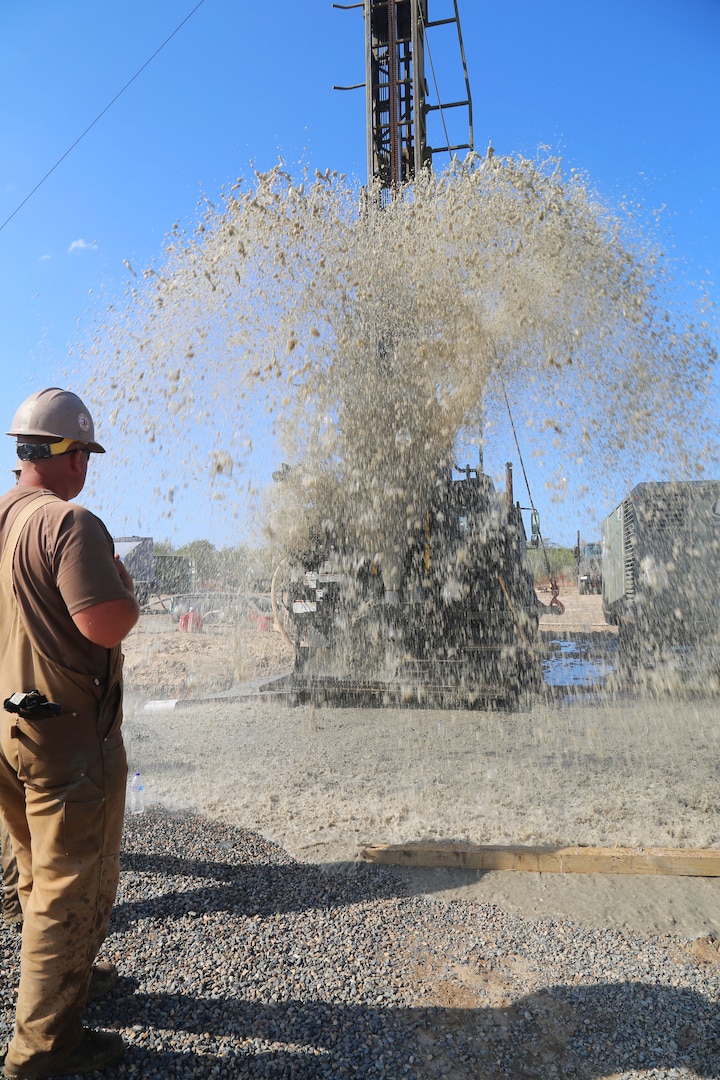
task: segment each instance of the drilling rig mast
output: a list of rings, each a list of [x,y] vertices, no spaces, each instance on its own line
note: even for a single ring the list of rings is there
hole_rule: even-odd
[[[379,181],[382,191],[390,194],[419,174],[422,168],[430,164],[435,154],[444,153],[451,154],[473,148],[472,105],[467,69],[456,0],[446,6],[451,15],[428,22],[428,0],[364,0],[368,175]],[[426,59],[434,80],[434,70],[429,46],[430,30],[446,26],[455,27],[464,77],[465,95],[458,100],[441,104],[436,88],[437,101],[432,102],[426,77]],[[451,110],[467,110],[468,139],[453,144],[449,138],[446,120]],[[428,145],[428,115],[438,112],[443,145],[433,146]]]

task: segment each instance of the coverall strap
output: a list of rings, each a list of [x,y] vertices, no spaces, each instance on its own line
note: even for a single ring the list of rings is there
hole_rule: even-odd
[[[0,560],[0,576],[4,576],[8,580],[12,581],[12,565],[14,553],[23,531],[32,516],[41,508],[54,502],[59,501],[59,497],[53,494],[41,494],[22,507],[15,518],[9,532]]]

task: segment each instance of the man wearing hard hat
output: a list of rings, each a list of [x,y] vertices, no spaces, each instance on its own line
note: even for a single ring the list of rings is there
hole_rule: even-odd
[[[16,453],[22,464],[18,484],[0,498],[0,711],[0,809],[18,864],[20,898],[24,914],[20,974],[14,1034],[3,1060],[4,1076],[28,1080],[95,1071],[119,1061],[125,1047],[119,1034],[83,1028],[82,1014],[87,998],[116,975],[110,965],[92,966],[107,930],[118,881],[127,766],[121,731],[122,711],[121,642],[140,617],[132,580],[114,554],[113,541],[98,517],[71,501],[83,489],[91,455],[105,453],[95,439],[92,418],[79,396],[52,387],[33,394],[17,409],[9,434],[17,439]]]
[[[2,912],[4,921],[8,924],[21,928],[23,917],[17,888],[18,884],[17,862],[12,851],[12,841],[0,814],[0,862],[2,870]],[[21,471],[21,462],[12,469],[16,484],[19,479]]]

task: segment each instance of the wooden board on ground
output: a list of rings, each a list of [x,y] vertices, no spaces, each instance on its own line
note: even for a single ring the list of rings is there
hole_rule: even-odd
[[[720,877],[720,849],[612,848],[585,847],[493,846],[419,842],[402,845],[366,845],[359,854],[365,860],[386,865],[447,868],[488,871],[492,870],[552,873],[650,874],[659,875]]]

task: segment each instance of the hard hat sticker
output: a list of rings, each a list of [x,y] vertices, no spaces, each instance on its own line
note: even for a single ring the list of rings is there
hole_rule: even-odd
[[[81,412],[78,416],[78,424],[79,428],[83,431],[88,431],[90,426],[90,422],[89,418],[85,413]]]

